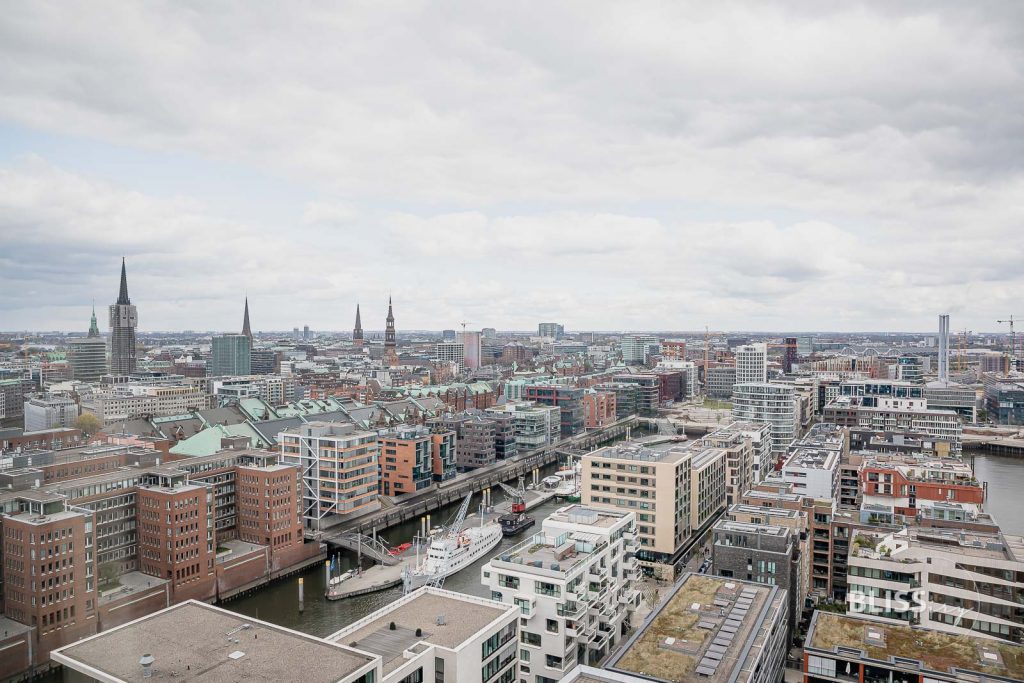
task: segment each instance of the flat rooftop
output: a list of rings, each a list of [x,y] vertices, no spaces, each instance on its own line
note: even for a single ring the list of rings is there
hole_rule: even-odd
[[[91,671],[99,671],[119,681],[143,681],[143,671],[138,659],[148,653],[154,657],[153,676],[208,683],[230,683],[242,680],[275,682],[295,679],[298,672],[305,683],[334,683],[373,662],[372,656],[321,639],[250,618],[196,601],[188,601],[56,650],[52,654],[53,659],[95,678]]]
[[[653,680],[680,683],[696,680],[717,683],[731,680],[733,674],[744,666],[748,646],[758,634],[758,625],[762,615],[773,600],[781,600],[783,594],[773,587],[727,578],[688,574],[678,583],[674,592],[644,623],[640,629],[606,665],[606,669],[639,675]]]
[[[581,524],[604,528],[610,528],[621,522],[628,513],[596,508],[578,504],[575,504],[558,509],[545,520],[565,524]]]
[[[919,661],[923,667],[938,672],[949,673],[951,669],[956,668],[1024,681],[1024,647],[993,639],[971,638],[914,627],[885,623],[861,617],[816,611],[807,639],[809,647],[832,652],[838,647],[859,649],[868,657],[887,662],[894,656]]]
[[[454,649],[510,611],[519,609],[488,600],[436,589],[420,589],[353,624],[327,637],[326,641],[339,643],[381,656],[385,675],[406,663],[403,652],[416,643],[422,641],[445,648]],[[390,630],[390,622],[395,622],[396,630]],[[415,635],[416,629],[423,630],[420,636]],[[439,617],[443,617],[443,623],[438,625]]]
[[[618,445],[603,447],[584,456],[584,460],[592,458],[603,458],[645,462],[677,462],[691,455],[691,451],[685,447],[681,448],[673,443],[673,447],[666,449],[655,449],[638,445]]]

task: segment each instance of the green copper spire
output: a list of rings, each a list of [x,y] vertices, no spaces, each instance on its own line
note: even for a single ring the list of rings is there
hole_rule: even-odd
[[[90,338],[95,338],[100,336],[98,328],[97,320],[95,310],[95,304],[93,303],[92,313],[89,331],[87,336]]]

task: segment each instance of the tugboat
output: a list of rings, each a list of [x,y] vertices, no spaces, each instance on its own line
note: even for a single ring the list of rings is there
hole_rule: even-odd
[[[498,521],[501,526],[503,535],[507,537],[516,535],[535,524],[535,519],[521,512],[499,516]]]

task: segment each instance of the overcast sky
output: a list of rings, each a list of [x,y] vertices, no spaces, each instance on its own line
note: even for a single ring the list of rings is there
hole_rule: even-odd
[[[932,330],[941,312],[950,312],[954,329],[997,330],[996,319],[1024,313],[1024,2],[856,2],[474,3],[337,3],[192,2],[33,2],[8,5],[0,15],[0,329],[87,329],[91,301],[104,308],[116,298],[121,255],[127,256],[130,293],[143,330],[238,330],[247,292],[254,329],[351,329],[357,300],[367,329],[381,329],[391,292],[399,328],[529,328],[551,319],[569,329]]]

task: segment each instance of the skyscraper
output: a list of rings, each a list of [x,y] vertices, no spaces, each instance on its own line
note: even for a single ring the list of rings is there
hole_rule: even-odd
[[[212,355],[209,370],[209,376],[225,376],[248,375],[251,370],[251,349],[249,339],[245,334],[225,334],[212,337]]]
[[[385,342],[385,354],[384,359],[386,365],[397,365],[398,361],[396,346],[395,319],[393,314],[392,301],[389,295],[389,305],[386,319]]]
[[[253,336],[251,332],[249,313],[248,301],[246,296],[245,300],[244,315],[243,319],[242,334],[246,336],[250,341],[250,347],[251,349]]]
[[[93,308],[88,337],[69,340],[69,357],[73,379],[85,382],[98,382],[101,376],[107,372],[106,343],[100,335],[94,306]]]
[[[352,337],[353,341],[353,347],[358,349],[363,347],[363,332],[361,324],[360,308],[358,303],[357,305],[357,309],[354,328]]]
[[[111,352],[110,365],[110,372],[114,375],[126,375],[134,373],[137,367],[136,346],[137,309],[130,301],[127,288],[125,259],[122,264],[119,295],[116,303],[109,307],[110,343]]]
[[[736,383],[762,383],[767,381],[767,345],[763,343],[756,343],[737,347],[735,351],[736,363]]]

